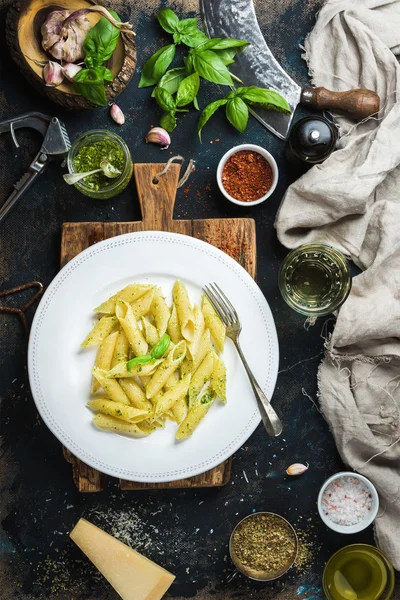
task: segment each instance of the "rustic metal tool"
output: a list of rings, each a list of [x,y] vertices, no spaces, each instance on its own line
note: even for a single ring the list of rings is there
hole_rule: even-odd
[[[30,165],[27,171],[18,182],[13,185],[15,189],[0,209],[0,223],[2,222],[19,199],[32,185],[37,178],[45,169],[52,160],[57,159],[65,159],[71,145],[67,132],[63,124],[57,117],[53,117],[37,112],[30,112],[11,119],[0,122],[0,133],[10,132],[15,147],[20,148],[14,131],[21,128],[32,128],[41,133],[44,138],[42,145],[38,153]]]
[[[43,293],[43,286],[40,282],[34,281],[16,287],[5,291],[0,291],[0,298],[7,297],[31,288],[37,288],[37,290],[33,296],[21,307],[15,307],[0,305],[0,312],[7,313],[17,314],[24,328],[26,333],[29,334],[29,326],[26,317],[26,312]]]
[[[279,92],[288,102],[292,112],[287,114],[254,107],[249,111],[268,129],[281,139],[286,139],[295,109],[298,104],[321,110],[329,110],[342,112],[354,119],[361,120],[378,112],[380,105],[379,95],[369,89],[355,89],[336,93],[323,88],[301,88],[284,70],[273,55],[266,42],[259,27],[252,0],[202,0],[203,19],[210,37],[233,37],[247,40],[251,44],[237,55],[230,71],[246,85],[255,85]]]

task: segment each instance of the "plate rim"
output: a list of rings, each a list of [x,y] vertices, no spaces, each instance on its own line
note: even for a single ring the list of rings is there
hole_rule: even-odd
[[[196,476],[214,468],[231,457],[250,437],[262,419],[257,407],[252,416],[234,439],[210,459],[185,468],[159,473],[140,473],[106,464],[82,448],[61,428],[46,406],[46,401],[41,391],[35,353],[40,327],[45,317],[46,309],[59,288],[67,278],[69,274],[83,262],[110,246],[122,245],[141,238],[157,236],[176,243],[185,243],[189,239],[189,245],[214,256],[236,272],[253,294],[267,327],[269,343],[271,347],[270,359],[271,363],[270,374],[266,384],[262,387],[270,386],[272,399],[276,384],[279,366],[279,345],[275,322],[271,309],[263,293],[257,283],[244,267],[223,251],[209,243],[194,237],[179,233],[150,230],[149,231],[129,232],[100,241],[85,249],[70,260],[54,277],[45,291],[33,318],[28,347],[28,376],[33,399],[40,416],[55,437],[77,458],[91,467],[109,476],[144,483],[166,483]]]

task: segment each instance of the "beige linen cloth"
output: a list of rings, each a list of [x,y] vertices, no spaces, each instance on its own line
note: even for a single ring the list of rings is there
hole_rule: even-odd
[[[328,0],[319,13],[315,27],[305,42],[306,56],[313,84],[338,91],[358,87],[370,88],[380,95],[382,109],[378,117],[356,126],[342,117],[339,122],[343,136],[338,150],[321,165],[315,166],[289,188],[279,210],[275,224],[279,240],[290,249],[311,241],[324,241],[344,252],[364,271],[354,278],[351,294],[339,312],[333,334],[326,344],[326,352],[318,375],[320,403],[344,462],[370,479],[379,490],[381,505],[375,528],[377,544],[389,557],[396,569],[400,570],[400,166],[400,68],[396,56],[400,54],[400,0]]]

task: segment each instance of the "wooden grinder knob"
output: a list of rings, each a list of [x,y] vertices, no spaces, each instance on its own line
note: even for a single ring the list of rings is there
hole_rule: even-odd
[[[342,113],[356,120],[362,120],[379,112],[380,106],[380,98],[376,93],[368,89],[363,88],[350,90],[341,92],[334,92],[322,87],[316,88],[306,88],[302,90],[300,101],[302,105],[311,107],[320,110],[329,110]]]

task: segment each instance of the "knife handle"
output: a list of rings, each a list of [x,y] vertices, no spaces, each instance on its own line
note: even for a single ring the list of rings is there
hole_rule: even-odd
[[[316,88],[304,88],[301,93],[300,104],[320,110],[330,110],[340,112],[351,118],[360,121],[379,112],[380,106],[380,98],[376,93],[368,89],[356,89],[340,92],[334,92],[322,87]]]

